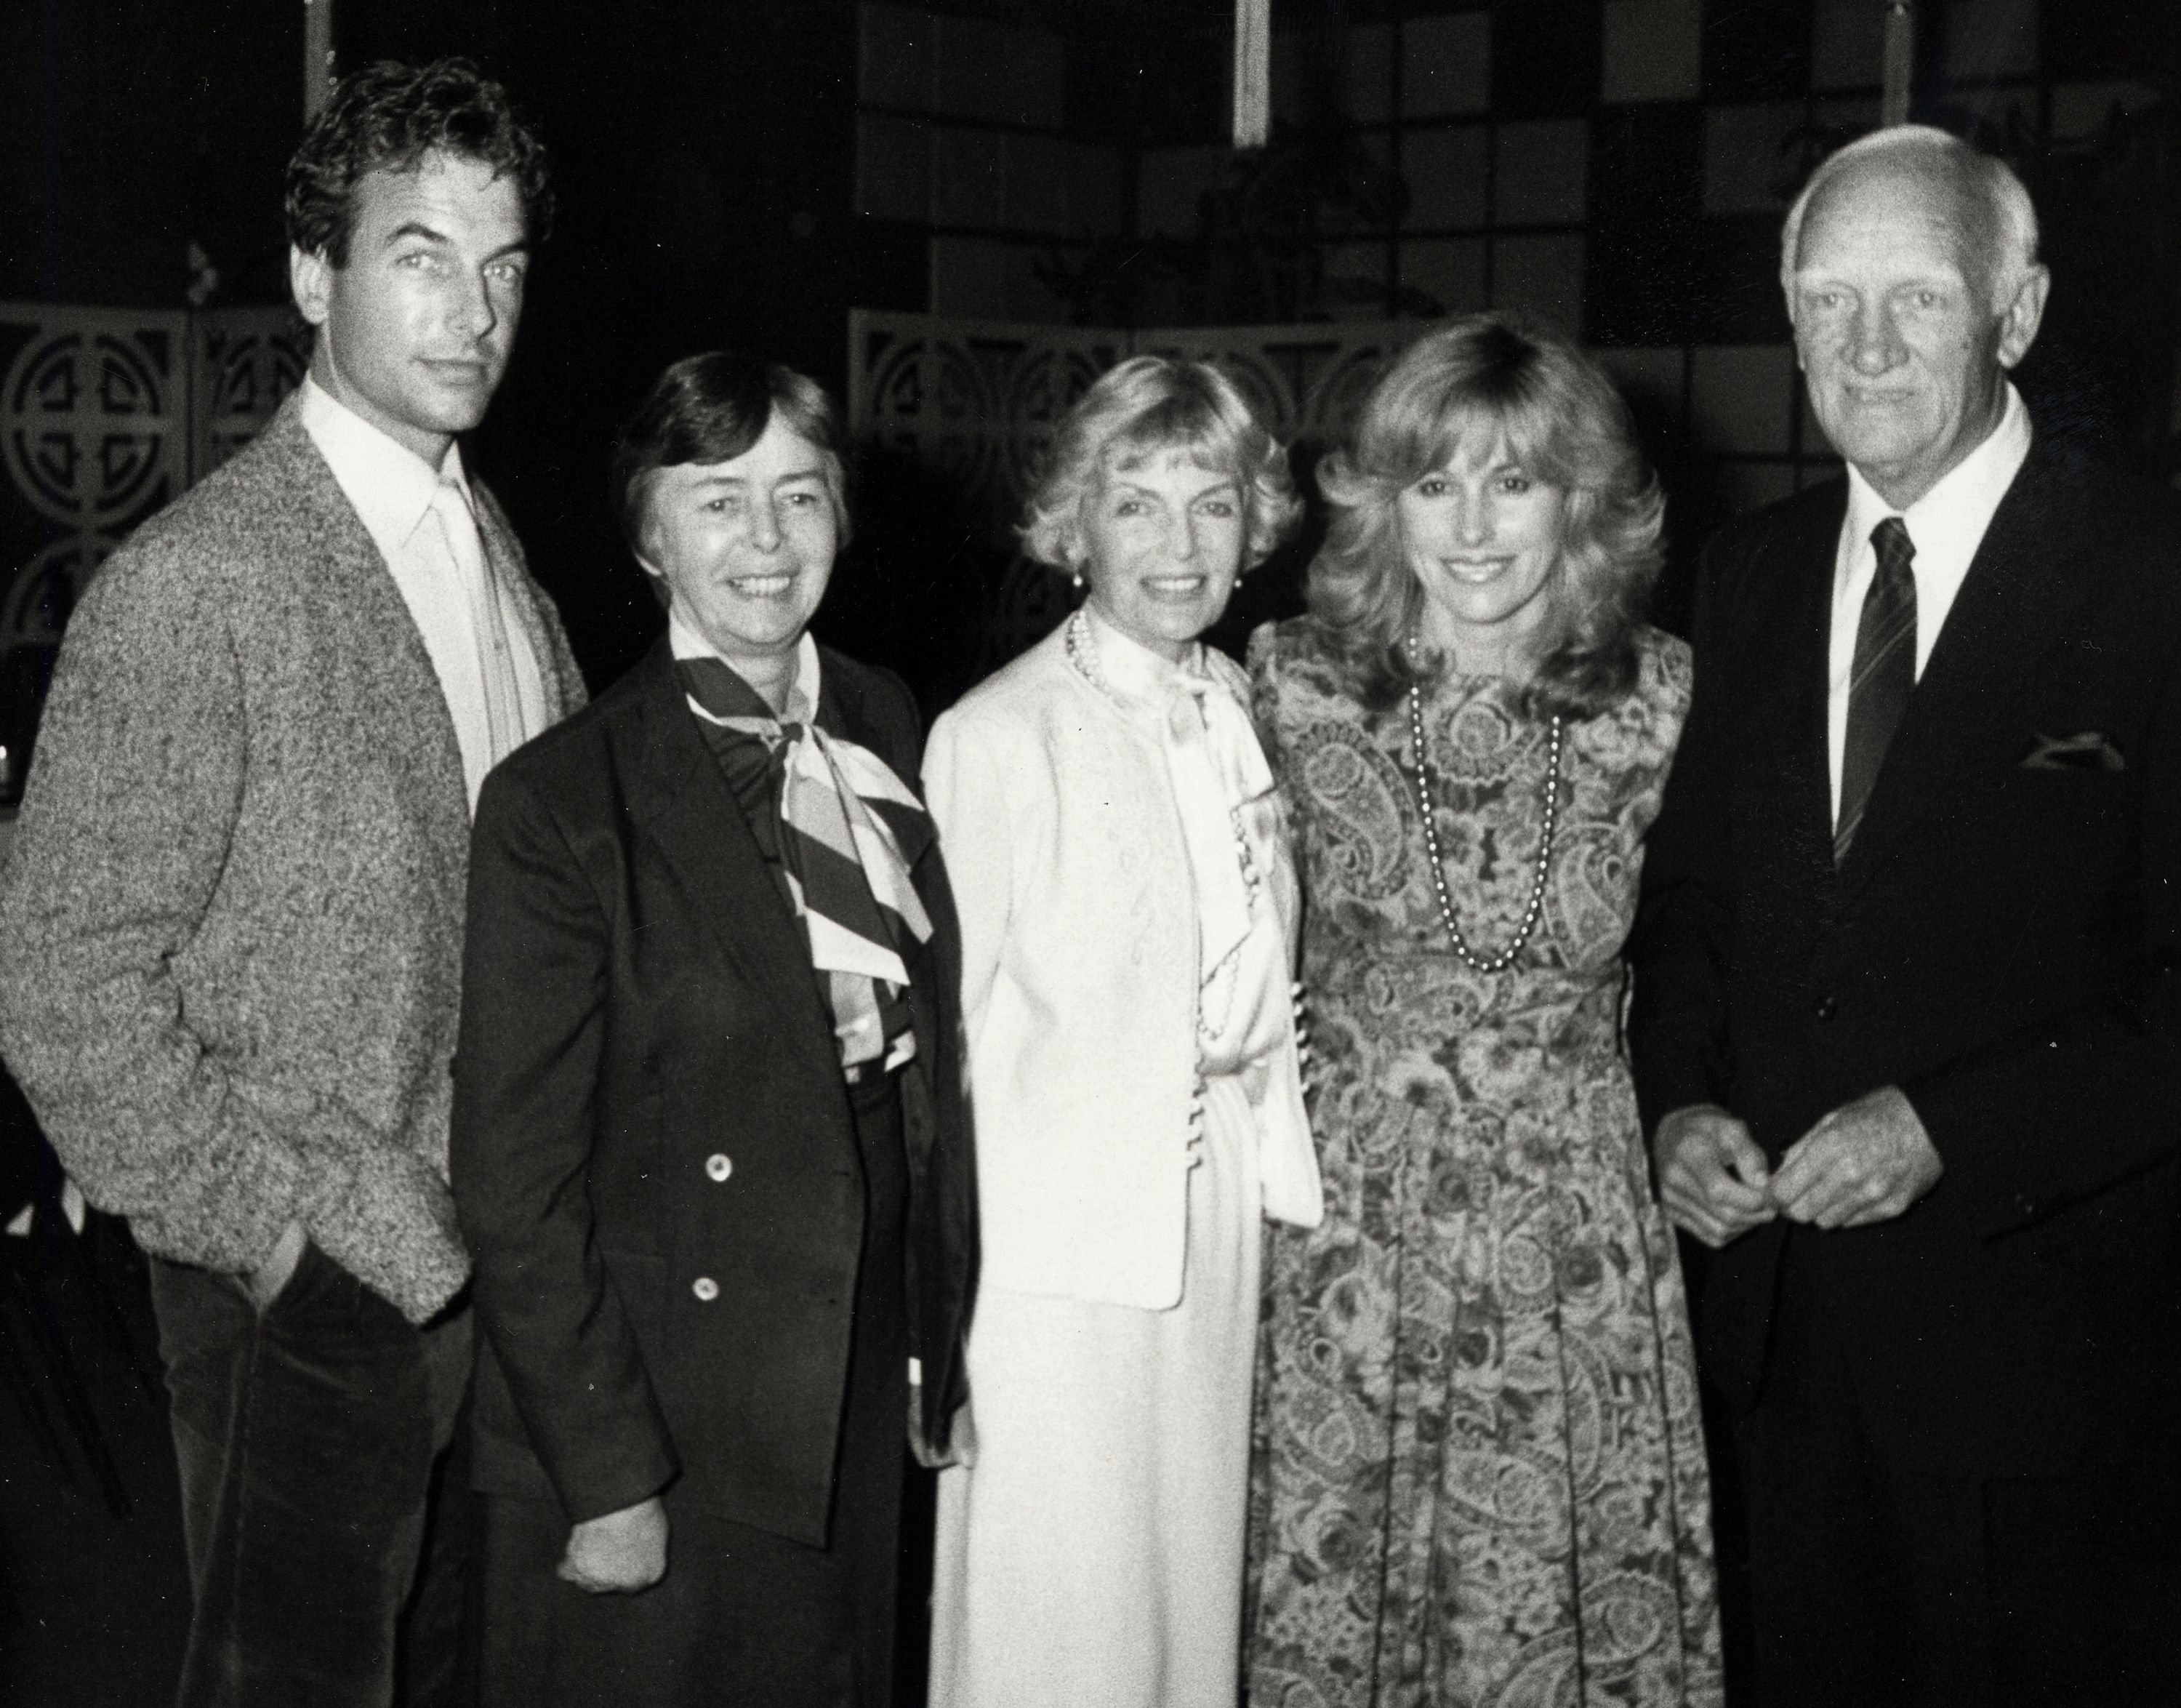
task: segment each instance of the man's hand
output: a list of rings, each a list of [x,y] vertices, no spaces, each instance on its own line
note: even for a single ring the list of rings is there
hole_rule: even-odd
[[[659,1582],[666,1572],[669,1525],[661,1499],[654,1496],[633,1506],[573,1525],[557,1576],[590,1593],[628,1593],[643,1590]]]
[[[1797,1221],[1826,1229],[1862,1226],[1897,1217],[1937,1183],[1944,1165],[1913,1106],[1898,1087],[1886,1085],[1827,1114],[1788,1150],[1772,1180],[1771,1195],[1781,1213]]]
[[[1673,1224],[1714,1250],[1724,1246],[1778,1213],[1771,1196],[1765,1157],[1744,1122],[1715,1105],[1700,1104],[1674,1110],[1659,1122],[1654,1145],[1662,1202]]]

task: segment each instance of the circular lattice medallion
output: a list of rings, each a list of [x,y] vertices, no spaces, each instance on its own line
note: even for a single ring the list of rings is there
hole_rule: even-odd
[[[1111,356],[1078,347],[1055,345],[1028,347],[1016,361],[1008,379],[1004,422],[1009,458],[1003,503],[1010,521],[1042,470],[1054,430],[1071,406],[1111,363]]]
[[[199,379],[204,404],[200,410],[200,452],[195,478],[201,479],[251,440],[270,418],[284,399],[300,385],[309,361],[308,338],[278,325],[271,328],[218,329],[205,335]]]
[[[1000,479],[994,440],[997,423],[991,388],[968,347],[952,340],[912,338],[897,340],[877,360],[871,381],[872,429],[881,443],[911,451],[933,474],[962,495],[965,514],[984,514]]]
[[[143,350],[127,338],[101,331],[60,330],[36,336],[18,352],[0,386],[0,456],[16,489],[43,515],[84,533],[108,531],[131,521],[157,498],[169,472],[171,437],[177,428],[166,406],[166,379]]]
[[[7,582],[4,599],[0,599],[0,653],[19,644],[58,643],[70,613],[88,587],[97,568],[117,546],[117,540],[108,536],[83,533],[57,539],[34,556]]]

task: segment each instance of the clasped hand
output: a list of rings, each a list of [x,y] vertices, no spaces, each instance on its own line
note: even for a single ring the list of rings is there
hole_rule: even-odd
[[[1671,1221],[1709,1247],[1719,1248],[1776,1215],[1824,1229],[1863,1226],[1898,1216],[1935,1184],[1944,1166],[1913,1106],[1897,1087],[1886,1085],[1827,1114],[1789,1148],[1774,1171],[1742,1120],[1714,1105],[1694,1105],[1675,1111],[1660,1122],[1656,1141],[1661,1197]]]
[[[657,1495],[627,1507],[574,1524],[556,1575],[590,1593],[631,1593],[648,1589],[663,1578],[666,1571],[669,1522],[661,1500]]]
[[[562,1579],[593,1594],[638,1592],[658,1584],[666,1573],[670,1524],[662,1500],[655,1496],[620,1510],[574,1524],[556,1573]],[[975,1456],[975,1431],[968,1402],[962,1404],[953,1418],[947,1452],[936,1452],[926,1443],[920,1426],[919,1388],[911,1385],[909,1436],[918,1460],[928,1468],[968,1463]]]

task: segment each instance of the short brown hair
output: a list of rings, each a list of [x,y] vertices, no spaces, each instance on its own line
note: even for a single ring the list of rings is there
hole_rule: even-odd
[[[642,557],[651,477],[662,468],[685,464],[718,464],[743,456],[758,442],[775,415],[820,452],[841,545],[846,547],[852,532],[846,490],[846,437],[831,396],[815,381],[792,369],[738,352],[715,351],[682,358],[666,368],[622,427],[612,451],[610,491],[626,540]]]

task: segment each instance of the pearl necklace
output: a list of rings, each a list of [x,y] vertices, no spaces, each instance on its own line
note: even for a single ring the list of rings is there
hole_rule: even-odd
[[[1064,636],[1065,651],[1071,665],[1098,692],[1110,702],[1125,710],[1127,703],[1105,677],[1096,660],[1096,648],[1080,606],[1068,618]],[[1258,909],[1262,881],[1257,864],[1245,832],[1240,809],[1230,804],[1227,815],[1244,883],[1247,909],[1253,916]],[[1216,683],[1211,684],[1212,691],[1220,691]]]
[[[1549,863],[1555,837],[1564,732],[1563,718],[1554,714],[1549,726],[1548,771],[1543,796],[1543,826],[1532,884],[1519,931],[1512,942],[1498,955],[1485,959],[1471,948],[1460,929],[1444,875],[1444,860],[1436,831],[1420,689],[1412,678],[1407,697],[1416,761],[1418,793],[1430,873],[1440,914],[1455,955],[1472,971],[1487,976],[1496,975],[1510,966],[1529,939],[1542,915]]]

